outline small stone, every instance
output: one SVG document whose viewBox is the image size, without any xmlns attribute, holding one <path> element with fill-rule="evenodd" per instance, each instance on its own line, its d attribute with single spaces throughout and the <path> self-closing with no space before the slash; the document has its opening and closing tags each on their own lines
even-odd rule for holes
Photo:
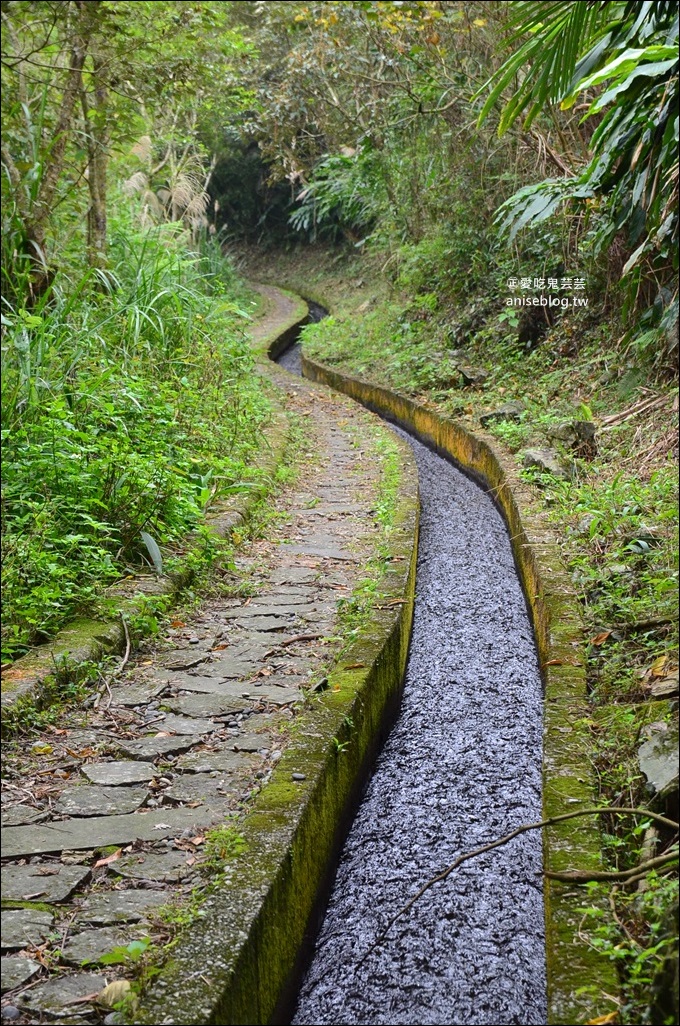
<svg viewBox="0 0 680 1026">
<path fill-rule="evenodd" d="M 524 412 L 525 408 L 522 403 L 515 401 L 510 401 L 493 410 L 481 415 L 479 419 L 482 426 L 487 427 L 494 423 L 509 422 L 519 422 L 521 414 Z"/>
<path fill-rule="evenodd" d="M 110 1012 L 105 1016 L 103 1020 L 104 1026 L 115 1026 L 121 1022 L 122 1022 L 118 1013 L 116 1012 Z"/>
<path fill-rule="evenodd" d="M 524 454 L 523 465 L 525 469 L 533 469 L 537 470 L 541 473 L 549 474 L 558 479 L 565 479 L 569 476 L 563 467 L 559 464 L 556 453 L 552 450 L 548 449 L 527 449 Z"/>
<path fill-rule="evenodd" d="M 31 959 L 13 956 L 15 957 L 3 957 L 0 961 L 1 990 L 2 994 L 22 986 L 35 976 L 41 967 L 39 963 Z M 6 1006 L 2 1011 L 2 1019 L 17 1019 L 21 1013 L 13 1006 Z M 6 1008 L 12 1008 L 16 1014 L 5 1015 Z"/>
<path fill-rule="evenodd" d="M 21 1017 L 21 1011 L 15 1006 L 11 1005 L 5 1005 L 2 1009 L 1 1016 L 4 1021 L 13 1021 Z"/>
<path fill-rule="evenodd" d="M 293 772 L 295 773 L 292 773 L 292 779 L 295 781 L 303 781 L 306 779 L 306 775 L 302 773 L 297 772 Z"/>
<path fill-rule="evenodd" d="M 189 644 L 192 645 L 197 645 L 201 642 L 200 641 L 199 637 L 194 635 L 195 636 L 190 637 L 189 640 Z"/>
</svg>

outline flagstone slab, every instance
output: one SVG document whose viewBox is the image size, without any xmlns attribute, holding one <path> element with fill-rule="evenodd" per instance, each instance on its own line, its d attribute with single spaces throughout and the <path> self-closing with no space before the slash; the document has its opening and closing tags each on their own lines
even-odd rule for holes
<svg viewBox="0 0 680 1026">
<path fill-rule="evenodd" d="M 346 550 L 334 545 L 326 545 L 322 544 L 316 545 L 312 543 L 305 543 L 301 544 L 292 544 L 287 546 L 288 550 L 292 553 L 304 555 L 315 556 L 322 559 L 328 559 L 357 562 L 359 557 Z"/>
<path fill-rule="evenodd" d="M 174 735 L 176 736 L 151 737 L 119 743 L 119 748 L 134 759 L 145 761 L 152 761 L 158 757 L 177 754 L 190 748 L 195 742 L 195 738 L 187 735 Z"/>
<path fill-rule="evenodd" d="M 226 749 L 215 751 L 193 751 L 180 757 L 177 762 L 177 768 L 186 773 L 194 773 L 217 772 L 221 774 L 240 773 L 252 769 L 261 764 L 262 760 L 255 752 L 237 751 Z"/>
<path fill-rule="evenodd" d="M 221 716 L 229 714 L 237 714 L 251 708 L 251 703 L 246 699 L 232 695 L 211 692 L 207 693 L 200 693 L 182 696 L 164 701 L 164 705 L 175 713 L 190 717 L 211 716 Z"/>
<path fill-rule="evenodd" d="M 225 811 L 221 808 L 204 806 L 199 809 L 156 809 L 145 813 L 66 820 L 60 822 L 11 828 L 4 831 L 3 842 L 3 856 L 12 858 L 67 850 L 77 850 L 128 844 L 136 840 L 150 841 L 179 835 L 185 829 L 193 826 L 208 827 Z M 37 891 L 41 882 L 38 878 L 35 882 Z M 5 873 L 3 867 L 3 887 Z"/>
<path fill-rule="evenodd" d="M 19 825 L 24 825 L 37 822 L 47 817 L 49 813 L 42 809 L 36 809 L 31 806 L 18 804 L 7 808 L 2 808 L 1 821 L 2 828 Z"/>
<path fill-rule="evenodd" d="M 141 683 L 137 679 L 134 684 L 122 685 L 111 688 L 111 706 L 125 706 L 132 707 L 146 704 L 161 694 L 167 685 L 164 681 L 153 678 Z"/>
<path fill-rule="evenodd" d="M 95 785 L 81 785 L 65 789 L 54 807 L 58 813 L 72 817 L 79 816 L 123 815 L 134 812 L 145 802 L 148 792 L 145 787 L 125 786 L 108 787 Z"/>
<path fill-rule="evenodd" d="M 16 1003 L 20 1007 L 43 1012 L 62 1017 L 65 1009 L 74 1004 L 81 1016 L 87 1013 L 88 1004 L 81 1002 L 83 998 L 97 994 L 107 985 L 106 976 L 90 973 L 61 974 L 28 990 L 19 996 Z M 75 1014 L 75 1010 L 70 1014 Z"/>
<path fill-rule="evenodd" d="M 164 799 L 182 803 L 208 802 L 225 794 L 233 794 L 241 789 L 241 783 L 233 778 L 225 775 L 214 776 L 209 772 L 196 772 L 177 777 L 170 787 L 166 788 L 164 792 Z"/>
<path fill-rule="evenodd" d="M 90 876 L 90 868 L 82 865 L 63 865 L 59 863 L 46 863 L 21 866 L 7 865 L 2 866 L 1 887 L 1 895 L 3 899 L 18 901 L 36 899 L 52 905 L 67 901 L 75 891 L 84 886 Z M 8 830 L 4 832 L 3 841 L 7 842 L 7 835 L 12 833 Z M 3 843 L 3 857 L 8 854 Z M 34 830 L 39 828 L 29 826 L 27 829 Z"/>
<path fill-rule="evenodd" d="M 264 734 L 250 733 L 246 733 L 234 739 L 233 746 L 234 752 L 253 753 L 270 749 L 272 744 L 271 738 Z"/>
<path fill-rule="evenodd" d="M 98 963 L 103 956 L 111 953 L 114 949 L 126 946 L 133 938 L 128 931 L 115 927 L 110 926 L 84 930 L 79 933 L 70 935 L 66 943 L 61 949 L 61 957 L 66 963 L 76 966 L 81 966 Z"/>
<path fill-rule="evenodd" d="M 279 567 L 274 569 L 269 576 L 269 582 L 273 584 L 285 584 L 315 582 L 319 575 L 318 569 L 306 568 L 298 566 L 291 566 L 289 567 Z"/>
<path fill-rule="evenodd" d="M 307 608 L 312 599 L 304 601 L 290 602 L 283 604 L 277 604 L 270 602 L 259 604 L 253 604 L 246 607 L 241 607 L 226 611 L 224 615 L 226 619 L 238 619 L 242 620 L 266 616 L 271 616 L 292 619 L 298 608 Z"/>
<path fill-rule="evenodd" d="M 236 713 L 245 711 L 249 706 L 248 702 L 240 699 L 244 686 L 243 682 L 239 681 L 210 678 L 196 677 L 185 681 L 180 684 L 180 691 L 200 695 L 209 696 L 214 695 L 232 703 L 229 709 Z M 164 701 L 164 705 L 175 711 L 180 711 L 174 696 Z M 257 669 L 256 663 L 251 673 Z M 185 710 L 184 715 L 192 715 Z M 219 715 L 211 712 L 210 715 Z M 207 706 L 206 712 L 211 707 Z"/>
<path fill-rule="evenodd" d="M 105 926 L 126 922 L 137 922 L 145 918 L 149 911 L 169 902 L 171 896 L 167 891 L 138 888 L 132 889 L 103 891 L 92 894 L 87 898 L 77 915 L 77 922 L 85 922 L 98 926 Z"/>
<path fill-rule="evenodd" d="M 44 941 L 51 929 L 54 919 L 53 915 L 47 912 L 29 908 L 14 910 L 3 910 L 1 914 L 1 946 L 3 951 L 19 950 L 29 945 L 36 946 Z"/>
<path fill-rule="evenodd" d="M 235 618 L 234 622 L 243 626 L 251 626 L 262 632 L 270 632 L 288 629 L 292 620 L 279 615 L 263 616 L 265 615 L 254 615 L 250 616 L 246 615 L 241 617 Z"/>
<path fill-rule="evenodd" d="M 12 956 L 0 958 L 0 989 L 3 994 L 28 983 L 41 969 L 41 965 L 37 961 L 27 958 Z"/>
<path fill-rule="evenodd" d="M 201 736 L 222 729 L 222 724 L 218 724 L 210 719 L 198 716 L 194 717 L 177 715 L 173 713 L 167 713 L 162 721 L 159 721 L 158 729 L 164 731 L 179 735 Z"/>
<path fill-rule="evenodd" d="M 147 762 L 127 760 L 122 761 L 89 763 L 82 766 L 80 770 L 91 783 L 111 787 L 149 782 L 156 774 L 154 768 Z"/>
<path fill-rule="evenodd" d="M 113 873 L 125 879 L 151 881 L 155 883 L 177 883 L 187 879 L 195 874 L 196 870 L 194 865 L 188 863 L 186 854 L 178 852 L 169 852 L 153 853 L 135 853 L 124 856 L 109 867 Z M 163 894 L 167 897 L 167 892 L 162 890 Z"/>
</svg>

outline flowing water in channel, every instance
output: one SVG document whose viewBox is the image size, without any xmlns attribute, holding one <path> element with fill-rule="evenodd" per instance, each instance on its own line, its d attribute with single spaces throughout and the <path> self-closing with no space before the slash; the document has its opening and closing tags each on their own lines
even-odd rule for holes
<svg viewBox="0 0 680 1026">
<path fill-rule="evenodd" d="M 312 960 L 302 984 L 292 1022 L 298 1026 L 405 1024 L 543 1024 L 547 1020 L 540 831 L 531 832 L 466 863 L 445 882 L 435 885 L 392 928 L 385 942 L 360 965 L 360 960 L 389 919 L 432 877 L 458 856 L 511 831 L 518 824 L 541 819 L 542 690 L 532 631 L 504 523 L 489 496 L 449 463 L 406 434 L 417 460 L 422 507 L 414 623 L 400 715 L 379 757 L 346 842 Z M 289 351 L 280 362 L 289 365 L 295 354 Z"/>
</svg>

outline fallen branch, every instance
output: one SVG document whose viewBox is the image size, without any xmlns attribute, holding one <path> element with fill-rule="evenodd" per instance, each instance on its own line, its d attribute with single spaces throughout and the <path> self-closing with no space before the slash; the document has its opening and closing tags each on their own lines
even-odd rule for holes
<svg viewBox="0 0 680 1026">
<path fill-rule="evenodd" d="M 642 863 L 628 870 L 622 871 L 571 871 L 557 872 L 545 871 L 544 875 L 549 879 L 572 883 L 577 883 L 617 881 L 627 881 L 637 878 L 678 858 L 678 850 L 676 848 L 663 855 Z"/>
<path fill-rule="evenodd" d="M 621 815 L 639 815 L 653 820 L 676 831 L 680 828 L 680 824 L 668 818 L 648 810 L 631 807 L 594 807 L 560 815 L 529 824 L 523 824 L 504 836 L 481 847 L 462 855 L 442 871 L 425 883 L 413 897 L 390 919 L 385 927 L 358 962 L 360 966 L 366 959 L 383 941 L 396 921 L 409 911 L 422 896 L 437 883 L 445 881 L 455 869 L 470 859 L 504 845 L 518 836 L 532 830 L 540 829 L 583 816 L 616 814 Z M 677 852 L 660 857 L 664 864 L 679 856 Z M 640 874 L 642 867 L 638 866 L 627 872 L 629 881 L 633 874 Z M 618 874 L 605 875 L 603 879 L 625 879 Z M 546 872 L 546 876 L 562 880 L 566 874 L 553 875 Z M 570 882 L 587 882 L 586 879 L 577 880 L 569 875 Z M 659 863 L 659 859 L 652 859 L 647 867 L 652 869 L 651 863 Z M 587 879 L 596 879 L 590 874 Z"/>
</svg>

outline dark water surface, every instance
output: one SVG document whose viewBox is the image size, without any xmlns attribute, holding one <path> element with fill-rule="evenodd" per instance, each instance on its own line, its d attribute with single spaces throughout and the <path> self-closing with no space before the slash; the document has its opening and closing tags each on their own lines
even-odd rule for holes
<svg viewBox="0 0 680 1026">
<path fill-rule="evenodd" d="M 292 1022 L 298 1026 L 357 1024 L 486 1024 L 542 1024 L 547 1021 L 540 832 L 532 832 L 463 865 L 445 883 L 435 885 L 392 929 L 385 943 L 358 966 L 359 961 L 388 920 L 431 877 L 463 853 L 499 837 L 523 822 L 541 819 L 542 693 L 532 631 L 503 520 L 489 497 L 450 464 L 410 437 L 418 465 L 422 507 L 415 617 L 401 713 L 378 760 L 344 848 L 329 905 Z"/>
</svg>

